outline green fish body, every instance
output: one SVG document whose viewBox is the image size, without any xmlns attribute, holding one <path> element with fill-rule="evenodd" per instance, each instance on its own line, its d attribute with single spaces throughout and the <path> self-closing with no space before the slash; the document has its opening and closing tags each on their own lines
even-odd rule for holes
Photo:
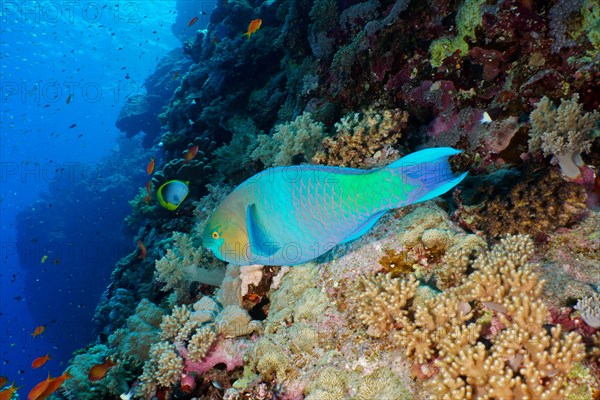
<svg viewBox="0 0 600 400">
<path fill-rule="evenodd" d="M 413 153 L 385 167 L 371 170 L 309 165 L 270 168 L 248 179 L 231 192 L 216 209 L 206 225 L 203 236 L 204 245 L 218 258 L 236 265 L 297 265 L 319 257 L 335 246 L 356 239 L 369 231 L 386 212 L 392 209 L 428 200 L 447 192 L 463 180 L 467 173 L 457 175 L 453 174 L 448 163 L 448 158 L 461 152 L 451 148 L 432 148 Z"/>
</svg>

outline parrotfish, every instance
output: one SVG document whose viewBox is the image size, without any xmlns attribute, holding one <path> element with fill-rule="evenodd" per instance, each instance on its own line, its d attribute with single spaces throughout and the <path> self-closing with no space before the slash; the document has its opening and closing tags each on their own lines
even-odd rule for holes
<svg viewBox="0 0 600 400">
<path fill-rule="evenodd" d="M 447 159 L 461 151 L 446 147 L 425 149 L 408 155 L 385 167 L 371 170 L 311 165 L 270 168 L 255 175 L 236 187 L 217 207 L 209 219 L 203 233 L 203 244 L 219 259 L 238 265 L 262 264 L 267 265 L 297 265 L 314 259 L 326 253 L 337 245 L 350 242 L 367 233 L 386 212 L 392 209 L 429 200 L 445 193 L 461 182 L 467 173 L 453 174 Z"/>
</svg>

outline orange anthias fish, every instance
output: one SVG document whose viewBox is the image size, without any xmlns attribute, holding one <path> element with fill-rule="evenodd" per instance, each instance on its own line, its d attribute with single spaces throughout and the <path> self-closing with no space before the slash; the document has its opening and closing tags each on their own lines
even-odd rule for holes
<svg viewBox="0 0 600 400">
<path fill-rule="evenodd" d="M 148 175 L 151 175 L 154 170 L 155 164 L 155 159 L 152 157 L 149 163 L 148 163 L 146 171 Z"/>
<path fill-rule="evenodd" d="M 15 387 L 14 382 L 13 382 L 10 387 L 0 391 L 0 400 L 10 400 L 15 392 L 19 389 L 21 388 L 19 387 Z M 6 382 L 3 383 L 6 384 Z"/>
<path fill-rule="evenodd" d="M 72 375 L 70 375 L 69 371 L 66 371 L 60 376 L 52 379 L 48 384 L 46 389 L 39 396 L 36 400 L 42 400 L 47 399 L 51 395 L 63 384 L 65 380 L 72 378 Z"/>
<path fill-rule="evenodd" d="M 113 362 L 108 358 L 103 364 L 97 364 L 93 366 L 90 370 L 88 374 L 88 379 L 91 381 L 98 381 L 104 378 L 106 374 L 109 369 L 117 364 Z"/>
<path fill-rule="evenodd" d="M 8 378 L 5 376 L 0 376 L 0 388 L 4 387 L 8 382 Z"/>
<path fill-rule="evenodd" d="M 144 200 L 146 204 L 150 203 L 151 199 L 152 199 L 151 194 L 151 182 L 149 181 L 148 180 L 145 187 L 146 189 L 146 197 L 145 195 Z"/>
<path fill-rule="evenodd" d="M 40 335 L 45 332 L 46 326 L 47 325 L 39 325 L 41 326 L 37 326 L 31 334 L 32 335 L 34 339 L 39 335 Z"/>
<path fill-rule="evenodd" d="M 44 365 L 47 361 L 51 359 L 48 353 L 44 356 L 40 356 L 33 360 L 32 364 L 31 364 L 33 369 L 36 369 Z"/>
<path fill-rule="evenodd" d="M 30 391 L 28 395 L 27 400 L 38 400 L 40 397 L 45 391 L 52 380 L 52 379 L 49 373 L 47 379 L 39 383 Z"/>
<path fill-rule="evenodd" d="M 189 22 L 187 26 L 190 27 L 195 24 L 198 20 L 199 18 L 196 16 L 192 18 Z"/>
<path fill-rule="evenodd" d="M 188 162 L 194 158 L 197 154 L 199 149 L 197 145 L 196 145 L 192 147 L 186 152 L 184 159 L 185 157 L 185 162 Z"/>
<path fill-rule="evenodd" d="M 254 33 L 259 30 L 262 24 L 262 19 L 254 19 L 249 23 L 247 31 L 244 35 L 247 35 L 249 40 L 251 36 Z"/>
<path fill-rule="evenodd" d="M 141 240 L 137 240 L 137 245 L 140 251 L 140 256 L 139 254 L 138 259 L 145 259 L 147 254 L 147 250 L 144 244 Z"/>
</svg>

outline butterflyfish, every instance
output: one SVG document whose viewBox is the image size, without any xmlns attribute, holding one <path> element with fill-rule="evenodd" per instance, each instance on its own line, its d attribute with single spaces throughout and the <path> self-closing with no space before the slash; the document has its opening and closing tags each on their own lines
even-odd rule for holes
<svg viewBox="0 0 600 400">
<path fill-rule="evenodd" d="M 385 167 L 369 170 L 328 166 L 304 165 L 270 168 L 255 175 L 236 187 L 217 207 L 209 219 L 203 233 L 203 244 L 219 259 L 238 265 L 297 265 L 314 259 L 324 254 L 337 245 L 352 241 L 367 233 L 384 214 L 389 210 L 429 200 L 445 193 L 461 182 L 468 173 L 455 174 L 451 171 L 448 158 L 462 152 L 451 147 L 425 149 L 411 154 Z"/>
<path fill-rule="evenodd" d="M 49 354 L 44 355 L 46 356 L 41 356 L 34 359 L 31 365 L 33 369 L 35 369 L 39 368 L 44 365 L 47 361 L 51 359 Z"/>
<path fill-rule="evenodd" d="M 254 33 L 259 30 L 262 24 L 262 19 L 254 19 L 249 23 L 248 27 L 247 32 L 243 34 L 243 36 L 247 36 L 249 40 L 251 36 Z"/>
<path fill-rule="evenodd" d="M 167 209 L 172 211 L 177 209 L 186 198 L 189 193 L 189 181 L 172 180 L 165 183 L 158 188 L 156 195 L 160 205 Z"/>
</svg>

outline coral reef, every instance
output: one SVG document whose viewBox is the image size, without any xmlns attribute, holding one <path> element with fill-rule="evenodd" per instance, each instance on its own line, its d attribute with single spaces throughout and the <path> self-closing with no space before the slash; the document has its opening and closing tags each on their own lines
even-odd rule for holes
<svg viewBox="0 0 600 400">
<path fill-rule="evenodd" d="M 189 4 L 179 1 L 175 31 L 184 49 L 166 57 L 147 81 L 148 94 L 130 98 L 118 123 L 128 136 L 144 130 L 144 147 L 153 144 L 158 166 L 150 181 L 153 192 L 168 180 L 190 181 L 190 196 L 175 213 L 167 211 L 131 191 L 130 227 L 147 248 L 145 259 L 133 251 L 118 262 L 94 317 L 101 333 L 96 344 L 77 353 L 71 364 L 75 377 L 64 384 L 68 398 L 114 398 L 134 387 L 136 398 L 226 399 L 343 399 L 414 398 L 419 399 L 582 398 L 598 396 L 600 337 L 596 329 L 599 245 L 597 204 L 600 187 L 597 130 L 600 102 L 598 48 L 599 7 L 591 0 L 543 2 L 466 0 L 461 2 L 290 0 L 259 2 L 217 1 L 205 29 L 179 29 L 188 22 Z M 452 199 L 442 198 L 388 212 L 363 238 L 338 246 L 316 260 L 289 268 L 225 265 L 204 249 L 199 237 L 212 210 L 235 185 L 267 167 L 306 163 L 364 168 L 380 167 L 418 148 L 450 145 L 465 152 L 452 166 L 471 172 Z M 90 383 L 85 370 L 111 356 L 118 362 L 103 381 Z M 247 39 L 241 36 L 252 19 L 262 18 L 262 28 Z M 561 169 L 547 165 L 542 156 L 551 156 Z M 197 145 L 199 150 L 191 161 L 184 155 Z M 140 168 L 138 188 L 148 178 Z M 138 168 L 148 158 L 136 155 Z"/>
<path fill-rule="evenodd" d="M 424 384 L 436 398 L 480 398 L 486 396 L 494 398 L 566 398 L 574 388 L 568 377 L 570 370 L 585 357 L 584 346 L 579 335 L 575 333 L 562 334 L 559 325 L 548 332 L 543 327 L 549 316 L 549 311 L 539 298 L 543 285 L 532 270 L 533 266 L 528 260 L 534 252 L 533 242 L 525 236 L 508 236 L 492 249 L 480 255 L 472 264 L 474 271 L 464 283 L 411 308 L 408 301 L 415 293 L 414 289 L 404 292 L 399 298 L 396 289 L 402 285 L 409 285 L 414 288 L 415 280 L 399 281 L 384 274 L 374 282 L 371 277 L 363 277 L 356 288 L 360 291 L 365 283 L 379 285 L 379 290 L 371 290 L 356 297 L 355 301 L 361 306 L 367 308 L 370 301 L 377 301 L 388 296 L 393 303 L 384 308 L 376 307 L 380 317 L 391 314 L 390 307 L 400 307 L 392 312 L 398 321 L 394 325 L 382 324 L 386 331 L 393 330 L 395 338 L 413 361 L 417 375 L 428 378 Z M 381 331 L 381 320 L 360 312 L 357 317 L 378 335 Z M 486 313 L 493 313 L 491 321 L 486 317 Z"/>
<path fill-rule="evenodd" d="M 478 191 L 484 191 L 483 196 L 484 200 L 473 206 L 463 206 L 457 210 L 456 215 L 463 225 L 475 231 L 480 231 L 495 238 L 502 236 L 507 233 L 514 234 L 522 233 L 531 235 L 538 239 L 545 239 L 553 231 L 559 228 L 572 226 L 582 218 L 587 212 L 587 207 L 585 203 L 587 196 L 585 190 L 581 185 L 563 180 L 557 170 L 552 169 L 548 171 L 528 172 L 519 180 L 512 179 L 512 184 L 506 181 L 505 185 L 510 185 L 510 191 L 505 194 L 506 187 L 502 184 L 494 186 L 480 187 Z"/>
<path fill-rule="evenodd" d="M 254 160 L 259 160 L 267 167 L 292 165 L 296 156 L 304 156 L 307 160 L 312 158 L 314 150 L 321 141 L 324 135 L 324 125 L 313 120 L 310 113 L 305 112 L 292 121 L 288 123 L 276 125 L 271 136 L 263 135 L 258 135 L 257 140 L 257 146 L 250 156 Z"/>
<path fill-rule="evenodd" d="M 217 286 L 221 284 L 224 274 L 223 269 L 216 266 L 210 267 L 213 260 L 208 251 L 198 243 L 194 243 L 194 239 L 191 235 L 178 232 L 174 232 L 173 234 L 171 247 L 167 249 L 166 254 L 160 259 L 155 261 L 156 274 L 154 279 L 163 284 L 161 290 L 166 291 L 173 291 L 179 301 L 190 299 L 190 283 L 197 282 Z"/>
<path fill-rule="evenodd" d="M 319 150 L 312 159 L 314 163 L 318 164 L 353 167 L 364 167 L 383 162 L 389 161 L 389 156 L 395 154 L 391 148 L 399 143 L 403 129 L 407 126 L 408 113 L 397 109 L 378 111 L 370 108 L 364 112 L 348 114 L 335 124 L 336 133 L 334 137 L 328 137 L 324 139 Z"/>
<path fill-rule="evenodd" d="M 549 98 L 545 96 L 537 103 L 536 108 L 530 115 L 531 129 L 529 143 L 530 151 L 541 149 L 545 156 L 553 156 L 552 162 L 559 164 L 564 175 L 569 178 L 574 179 L 581 175 L 580 168 L 583 164 L 581 154 L 589 151 L 593 140 L 597 135 L 593 133 L 600 118 L 599 111 L 585 112 L 579 101 L 579 94 L 574 93 L 570 100 L 561 99 L 560 105 L 556 107 Z"/>
</svg>

